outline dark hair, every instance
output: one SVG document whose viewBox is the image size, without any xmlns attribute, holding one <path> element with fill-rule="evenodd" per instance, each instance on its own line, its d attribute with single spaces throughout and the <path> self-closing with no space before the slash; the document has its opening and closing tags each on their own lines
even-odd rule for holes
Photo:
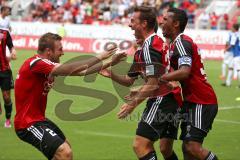
<svg viewBox="0 0 240 160">
<path fill-rule="evenodd" d="M 2 6 L 1 8 L 1 12 L 2 14 L 5 10 L 9 9 L 11 12 L 11 7 L 6 6 Z"/>
<path fill-rule="evenodd" d="M 54 51 L 55 41 L 61 41 L 62 39 L 62 37 L 57 34 L 51 33 L 49 32 L 45 34 L 40 37 L 38 44 L 38 53 L 41 54 L 48 48 L 52 50 L 53 51 Z"/>
<path fill-rule="evenodd" d="M 179 21 L 179 26 L 180 32 L 183 32 L 184 31 L 188 21 L 188 18 L 186 12 L 184 10 L 176 8 L 170 8 L 169 7 L 168 12 L 170 12 L 174 13 L 173 20 L 175 21 Z"/>
<path fill-rule="evenodd" d="M 239 30 L 239 24 L 233 24 L 233 28 L 237 31 Z"/>
<path fill-rule="evenodd" d="M 135 7 L 134 11 L 136 12 L 140 12 L 140 18 L 139 16 L 140 21 L 142 21 L 146 20 L 147 22 L 147 27 L 149 30 L 154 29 L 157 24 L 157 19 L 156 12 L 155 8 L 146 6 L 137 6 L 139 7 Z"/>
</svg>

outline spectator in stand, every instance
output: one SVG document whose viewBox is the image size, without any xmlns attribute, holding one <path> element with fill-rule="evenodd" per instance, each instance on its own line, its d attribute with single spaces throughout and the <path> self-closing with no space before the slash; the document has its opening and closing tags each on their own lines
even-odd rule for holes
<svg viewBox="0 0 240 160">
<path fill-rule="evenodd" d="M 44 0 L 42 4 L 43 10 L 43 16 L 42 14 L 43 18 L 42 16 L 43 21 L 48 21 L 50 11 L 51 12 L 53 8 L 53 7 L 52 3 L 47 0 Z"/>
<path fill-rule="evenodd" d="M 228 28 L 229 18 L 228 14 L 225 13 L 223 16 L 221 23 L 220 22 L 221 26 L 220 29 L 227 30 Z"/>
<path fill-rule="evenodd" d="M 197 4 L 195 3 L 191 3 L 189 7 L 187 8 L 188 12 L 187 16 L 188 14 L 188 27 L 190 28 L 194 28 L 194 25 L 195 13 L 194 13 L 197 7 Z"/>
<path fill-rule="evenodd" d="M 155 7 L 158 12 L 158 16 L 162 17 L 162 10 L 169 7 L 174 7 L 178 8 L 178 7 L 182 8 L 190 13 L 190 21 L 191 17 L 195 17 L 195 13 L 190 11 L 197 9 L 196 8 L 200 2 L 201 4 L 203 0 L 33 0 L 28 16 L 24 17 L 23 16 L 23 20 L 32 21 L 51 22 L 64 23 L 62 22 L 81 24 L 95 24 L 100 22 L 105 25 L 117 23 L 118 24 L 125 24 L 125 22 L 129 20 L 129 16 L 133 13 L 134 6 L 147 5 Z M 124 14 L 128 12 L 128 15 Z"/>
<path fill-rule="evenodd" d="M 187 10 L 190 6 L 191 4 L 189 0 L 183 0 L 183 2 L 181 4 L 181 8 L 185 10 L 186 12 Z"/>
<path fill-rule="evenodd" d="M 110 21 L 111 19 L 110 5 L 111 2 L 109 1 L 105 1 L 104 5 L 105 3 L 105 5 L 103 9 L 103 17 L 104 21 Z"/>
<path fill-rule="evenodd" d="M 217 28 L 218 19 L 219 17 L 215 14 L 217 13 L 213 12 L 210 14 L 210 20 L 211 28 L 212 30 L 216 30 Z"/>
<path fill-rule="evenodd" d="M 127 8 L 127 7 L 123 2 L 122 0 L 117 1 L 119 2 L 118 11 L 118 15 L 121 19 L 124 15 L 125 11 Z"/>
<path fill-rule="evenodd" d="M 201 23 L 200 28 L 204 29 L 208 29 L 209 28 L 210 16 L 207 12 L 204 11 L 201 17 L 200 16 L 200 21 Z"/>
<path fill-rule="evenodd" d="M 111 0 L 110 2 L 110 6 L 111 18 L 113 20 L 117 18 L 118 16 L 118 5 L 116 1 Z"/>
</svg>

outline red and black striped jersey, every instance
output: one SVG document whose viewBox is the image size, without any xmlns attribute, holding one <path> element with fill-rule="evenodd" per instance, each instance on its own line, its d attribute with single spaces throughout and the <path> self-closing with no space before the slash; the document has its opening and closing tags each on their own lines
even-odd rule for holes
<svg viewBox="0 0 240 160">
<path fill-rule="evenodd" d="M 37 54 L 24 62 L 19 71 L 15 83 L 15 97 L 16 109 L 16 113 L 14 121 L 15 129 L 21 129 L 26 128 L 30 126 L 37 121 L 41 121 L 45 120 L 45 113 L 47 102 L 47 96 L 50 89 L 52 88 L 54 80 L 53 78 L 48 76 L 52 70 L 57 64 L 47 59 L 40 58 Z"/>
<path fill-rule="evenodd" d="M 151 34 L 145 41 L 141 49 L 138 49 L 134 55 L 133 65 L 132 65 L 128 74 L 130 77 L 134 77 L 139 75 L 141 73 L 144 77 L 151 76 L 158 77 L 166 72 L 167 68 L 169 65 L 168 57 L 167 52 L 167 48 L 165 48 L 164 42 L 158 35 L 154 34 Z"/>
<path fill-rule="evenodd" d="M 167 46 L 164 42 L 158 35 L 154 34 L 153 34 L 146 39 L 142 47 L 135 52 L 134 57 L 133 63 L 129 70 L 128 75 L 130 77 L 135 78 L 140 75 L 144 80 L 145 78 L 149 76 L 153 76 L 159 78 L 164 74 L 168 72 L 169 72 L 170 68 L 168 51 L 168 47 Z M 173 91 L 172 92 L 175 96 L 176 99 L 179 103 L 179 107 L 181 104 L 182 99 L 181 96 L 181 91 L 180 86 Z M 162 91 L 159 91 L 163 89 L 164 88 L 159 88 L 158 90 L 153 93 L 152 97 L 156 97 L 160 95 L 162 96 Z M 165 94 L 169 94 L 169 91 L 168 93 Z"/>
<path fill-rule="evenodd" d="M 188 78 L 180 82 L 182 87 L 183 96 L 185 101 L 191 102 L 199 104 L 217 104 L 217 99 L 214 91 L 212 87 L 207 81 L 206 75 L 204 71 L 204 66 L 202 62 L 201 56 L 198 48 L 191 38 L 183 34 L 179 34 L 177 37 L 170 45 L 169 53 L 170 57 L 170 61 L 171 67 L 175 70 L 179 69 L 181 66 L 186 65 L 191 67 L 191 72 Z"/>
<path fill-rule="evenodd" d="M 10 70 L 9 61 L 6 56 L 6 47 L 7 45 L 10 51 L 13 47 L 13 44 L 12 39 L 8 30 L 0 29 L 0 71 L 3 71 Z"/>
</svg>

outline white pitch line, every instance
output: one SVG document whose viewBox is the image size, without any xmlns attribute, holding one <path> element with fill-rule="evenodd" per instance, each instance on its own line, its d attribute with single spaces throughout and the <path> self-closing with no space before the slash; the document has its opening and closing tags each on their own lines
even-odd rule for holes
<svg viewBox="0 0 240 160">
<path fill-rule="evenodd" d="M 86 131 L 82 131 L 76 130 L 76 133 L 80 134 L 93 135 L 98 136 L 111 137 L 118 138 L 131 139 L 134 137 L 132 136 L 126 135 L 116 134 L 106 133 L 100 132 Z"/>
<path fill-rule="evenodd" d="M 235 121 L 227 120 L 219 119 L 215 119 L 214 121 L 226 123 L 236 124 L 240 125 L 240 121 Z"/>
<path fill-rule="evenodd" d="M 232 106 L 228 107 L 220 107 L 217 109 L 221 110 L 225 110 L 236 109 L 240 109 L 240 106 Z"/>
<path fill-rule="evenodd" d="M 101 132 L 89 131 L 85 131 L 75 130 L 75 133 L 85 135 L 101 136 L 106 137 L 120 138 L 127 139 L 132 139 L 134 138 L 134 134 L 133 136 L 125 135 L 117 134 L 107 133 Z M 233 124 L 240 125 L 240 121 L 222 120 L 224 119 L 216 119 L 213 121 L 224 123 L 228 123 Z"/>
</svg>

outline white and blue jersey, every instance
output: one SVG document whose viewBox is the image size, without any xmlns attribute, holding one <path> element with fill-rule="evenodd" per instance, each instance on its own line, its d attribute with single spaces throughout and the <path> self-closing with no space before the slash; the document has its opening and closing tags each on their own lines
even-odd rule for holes
<svg viewBox="0 0 240 160">
<path fill-rule="evenodd" d="M 229 64 L 230 69 L 231 68 L 234 68 L 235 72 L 236 71 L 240 70 L 240 32 L 235 32 L 234 39 L 232 39 L 232 43 L 229 45 L 231 45 L 231 49 L 233 53 L 233 58 Z"/>
<path fill-rule="evenodd" d="M 240 56 L 240 32 L 234 32 L 237 34 L 237 38 L 235 44 L 233 53 L 234 57 L 236 57 Z"/>
<path fill-rule="evenodd" d="M 229 51 L 233 53 L 233 57 L 234 57 L 238 56 L 239 52 L 238 54 L 239 50 L 238 52 L 239 48 L 239 33 L 237 32 L 230 32 L 229 37 L 229 39 L 227 43 L 230 45 Z"/>
</svg>

